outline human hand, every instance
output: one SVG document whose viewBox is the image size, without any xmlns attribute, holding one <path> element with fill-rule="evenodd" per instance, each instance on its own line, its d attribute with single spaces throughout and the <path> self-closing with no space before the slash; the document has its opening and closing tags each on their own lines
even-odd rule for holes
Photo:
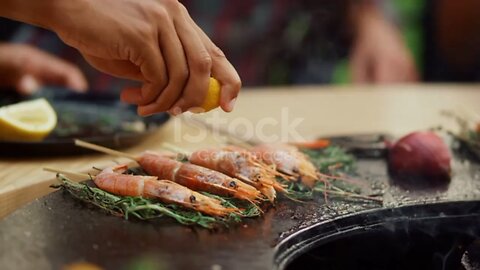
<svg viewBox="0 0 480 270">
<path fill-rule="evenodd" d="M 350 68 L 353 83 L 390 83 L 413 82 L 418 80 L 418 74 L 411 54 L 404 44 L 401 35 L 397 29 L 380 14 L 375 10 L 370 7 L 361 10 L 357 22 L 357 29 L 356 38 L 350 56 Z"/>
<path fill-rule="evenodd" d="M 75 91 L 82 92 L 86 91 L 88 85 L 86 80 L 79 69 L 73 65 L 65 61 L 47 53 L 27 45 L 15 44 L 8 44 L 4 43 L 0 45 L 0 86 L 15 88 L 18 93 L 25 95 L 33 94 L 43 85 L 56 85 L 69 88 Z"/>
<path fill-rule="evenodd" d="M 215 77 L 222 86 L 221 90 L 220 105 L 224 111 L 231 111 L 241 86 L 240 78 L 223 53 L 192 20 L 185 7 L 176 0 L 101 0 L 86 0 L 84 1 L 60 1 L 57 8 L 63 11 L 65 16 L 52 21 L 51 27 L 64 42 L 78 49 L 91 65 L 104 72 L 115 76 L 144 82 L 141 89 L 128 89 L 122 92 L 121 97 L 126 102 L 138 105 L 138 112 L 141 116 L 169 110 L 174 115 L 202 105 L 207 94 L 210 76 Z"/>
</svg>

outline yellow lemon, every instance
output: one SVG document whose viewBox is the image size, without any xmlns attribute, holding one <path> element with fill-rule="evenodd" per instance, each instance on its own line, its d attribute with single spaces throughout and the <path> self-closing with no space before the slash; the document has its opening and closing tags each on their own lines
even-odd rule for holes
<svg viewBox="0 0 480 270">
<path fill-rule="evenodd" d="M 219 81 L 214 78 L 210 77 L 209 87 L 206 98 L 205 98 L 204 102 L 201 107 L 204 111 L 205 112 L 207 112 L 214 109 L 218 107 L 220 102 L 220 93 L 221 87 Z"/>
<path fill-rule="evenodd" d="M 46 137 L 55 127 L 57 122 L 57 115 L 47 100 L 42 98 L 34 100 L 22 102 L 2 107 L 0 107 L 0 140 L 17 141 L 39 141 Z"/>
</svg>

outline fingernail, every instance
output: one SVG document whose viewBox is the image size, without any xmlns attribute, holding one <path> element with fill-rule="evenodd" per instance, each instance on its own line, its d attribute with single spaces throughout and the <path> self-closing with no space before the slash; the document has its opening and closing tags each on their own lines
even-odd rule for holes
<svg viewBox="0 0 480 270">
<path fill-rule="evenodd" d="M 234 108 L 237 98 L 232 99 L 229 103 L 228 102 L 227 108 L 226 108 L 228 112 L 231 112 Z"/>
<path fill-rule="evenodd" d="M 171 115 L 176 116 L 182 113 L 182 111 L 180 107 L 176 107 L 174 108 L 169 111 Z"/>
<path fill-rule="evenodd" d="M 22 77 L 20 83 L 20 88 L 27 94 L 32 94 L 36 92 L 40 89 L 40 84 L 33 76 L 29 75 L 26 75 Z"/>
<path fill-rule="evenodd" d="M 187 110 L 190 111 L 188 112 L 194 113 L 196 114 L 205 112 L 205 109 L 204 109 L 200 107 L 193 107 Z"/>
<path fill-rule="evenodd" d="M 79 93 L 86 93 L 88 91 L 88 87 L 81 87 L 77 88 L 73 88 L 74 90 L 75 91 Z"/>
</svg>

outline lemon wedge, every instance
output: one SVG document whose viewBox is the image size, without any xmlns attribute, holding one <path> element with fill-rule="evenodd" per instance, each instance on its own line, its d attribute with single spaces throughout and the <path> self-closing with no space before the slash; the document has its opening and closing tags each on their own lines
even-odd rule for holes
<svg viewBox="0 0 480 270">
<path fill-rule="evenodd" d="M 39 141 L 46 137 L 55 127 L 57 123 L 57 115 L 47 100 L 42 98 L 34 100 L 22 102 L 2 107 L 0 107 L 0 140 L 15 141 Z"/>
<path fill-rule="evenodd" d="M 219 106 L 220 98 L 221 87 L 219 81 L 214 78 L 210 77 L 209 87 L 206 98 L 205 98 L 204 102 L 201 107 L 204 111 L 205 112 L 207 112 L 216 108 Z"/>
</svg>

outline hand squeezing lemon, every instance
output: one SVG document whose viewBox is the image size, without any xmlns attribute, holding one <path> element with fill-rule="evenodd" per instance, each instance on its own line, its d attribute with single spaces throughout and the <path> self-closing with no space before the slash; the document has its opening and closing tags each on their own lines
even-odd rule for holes
<svg viewBox="0 0 480 270">
<path fill-rule="evenodd" d="M 55 127 L 57 122 L 57 116 L 54 110 L 48 102 L 44 98 L 22 102 L 16 104 L 0 107 L 0 140 L 15 141 L 39 141 L 46 137 Z"/>
<path fill-rule="evenodd" d="M 214 109 L 218 107 L 220 102 L 220 91 L 221 87 L 219 82 L 215 78 L 211 77 L 210 76 L 209 87 L 206 98 L 205 98 L 204 102 L 201 107 L 204 111 L 205 112 L 207 112 Z"/>
</svg>

